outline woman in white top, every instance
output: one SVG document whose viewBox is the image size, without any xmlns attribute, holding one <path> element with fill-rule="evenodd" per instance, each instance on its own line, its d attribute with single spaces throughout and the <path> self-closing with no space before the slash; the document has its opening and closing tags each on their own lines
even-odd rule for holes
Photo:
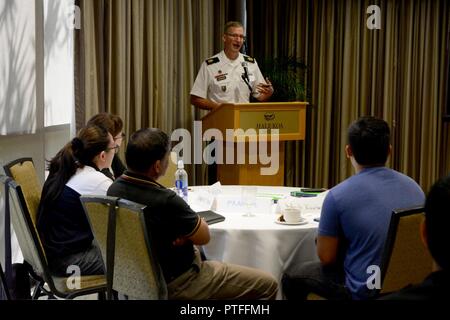
<svg viewBox="0 0 450 320">
<path fill-rule="evenodd" d="M 67 276 L 73 273 L 66 270 L 70 266 L 78 266 L 82 275 L 104 274 L 103 262 L 98 248 L 93 245 L 93 235 L 79 197 L 86 194 L 106 195 L 107 190 L 112 183 L 111 179 L 102 174 L 100 170 L 110 167 L 117 147 L 112 136 L 106 129 L 94 125 L 90 125 L 80 130 L 79 135 L 61 149 L 48 165 L 49 175 L 44 185 L 39 208 L 37 226 L 48 259 L 50 271 L 54 274 L 60 276 Z"/>
</svg>

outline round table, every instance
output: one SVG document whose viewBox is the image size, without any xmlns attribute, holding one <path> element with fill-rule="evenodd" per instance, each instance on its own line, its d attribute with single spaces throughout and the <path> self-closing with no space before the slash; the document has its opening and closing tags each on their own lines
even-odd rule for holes
<svg viewBox="0 0 450 320">
<path fill-rule="evenodd" d="M 242 212 L 221 212 L 219 208 L 215 211 L 225 216 L 225 221 L 210 225 L 211 241 L 203 247 L 207 258 L 211 260 L 215 260 L 257 268 L 272 274 L 280 282 L 282 273 L 294 265 L 308 261 L 318 261 L 315 244 L 316 233 L 318 224 L 314 219 L 320 215 L 320 209 L 325 196 L 321 195 L 315 198 L 300 198 L 299 201 L 305 206 L 301 216 L 306 219 L 307 223 L 300 225 L 284 225 L 276 223 L 277 217 L 275 203 L 271 205 L 270 213 L 260 214 L 256 212 L 254 217 L 245 217 Z M 257 201 L 268 197 L 277 198 L 290 195 L 290 191 L 299 191 L 299 188 L 257 186 Z M 235 196 L 239 198 L 243 186 L 221 186 L 219 196 Z M 191 193 L 210 187 L 193 187 Z"/>
</svg>

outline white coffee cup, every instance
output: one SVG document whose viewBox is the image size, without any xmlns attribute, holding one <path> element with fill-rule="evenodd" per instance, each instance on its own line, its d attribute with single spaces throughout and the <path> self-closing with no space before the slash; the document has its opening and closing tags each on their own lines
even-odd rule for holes
<svg viewBox="0 0 450 320">
<path fill-rule="evenodd" d="M 301 221 L 301 210 L 298 208 L 285 208 L 285 210 L 283 212 L 283 217 L 286 223 L 297 223 Z"/>
</svg>

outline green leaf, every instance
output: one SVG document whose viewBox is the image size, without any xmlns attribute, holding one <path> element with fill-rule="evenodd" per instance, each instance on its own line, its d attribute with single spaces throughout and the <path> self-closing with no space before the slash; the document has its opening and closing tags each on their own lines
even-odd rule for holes
<svg viewBox="0 0 450 320">
<path fill-rule="evenodd" d="M 268 58 L 264 60 L 262 66 L 263 74 L 272 82 L 275 91 L 270 101 L 277 101 L 281 102 L 286 101 L 307 101 L 308 96 L 305 86 L 305 82 L 308 69 L 306 65 L 301 59 L 293 57 L 281 57 L 277 58 Z"/>
</svg>

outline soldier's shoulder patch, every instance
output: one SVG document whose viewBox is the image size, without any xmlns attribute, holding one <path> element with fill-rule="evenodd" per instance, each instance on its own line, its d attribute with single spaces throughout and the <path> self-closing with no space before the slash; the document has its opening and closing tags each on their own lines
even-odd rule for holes
<svg viewBox="0 0 450 320">
<path fill-rule="evenodd" d="M 217 63 L 220 61 L 218 57 L 213 57 L 206 60 L 207 65 L 209 65 Z"/>
<path fill-rule="evenodd" d="M 244 55 L 244 60 L 251 63 L 255 63 L 255 59 L 249 56 Z"/>
</svg>

